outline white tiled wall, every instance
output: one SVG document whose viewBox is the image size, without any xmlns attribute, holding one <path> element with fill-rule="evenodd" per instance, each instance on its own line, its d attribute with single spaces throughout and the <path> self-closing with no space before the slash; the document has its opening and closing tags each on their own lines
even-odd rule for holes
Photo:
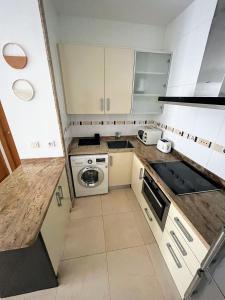
<svg viewBox="0 0 225 300">
<path fill-rule="evenodd" d="M 195 0 L 184 12 L 168 25 L 165 38 L 165 47 L 173 52 L 173 57 L 167 94 L 169 96 L 193 96 L 208 35 L 216 5 L 218 0 Z M 221 110 L 173 105 L 165 105 L 163 114 L 154 119 L 173 127 L 177 128 L 219 144 L 225 146 L 225 110 Z M 221 177 L 225 180 L 225 154 L 219 153 L 183 138 L 170 132 L 166 131 L 164 134 L 167 138 L 172 140 L 176 149 L 213 172 Z"/>
</svg>

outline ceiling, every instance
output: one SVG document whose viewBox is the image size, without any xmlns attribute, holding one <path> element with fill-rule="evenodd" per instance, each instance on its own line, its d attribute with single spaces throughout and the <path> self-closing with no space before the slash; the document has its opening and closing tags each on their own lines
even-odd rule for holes
<svg viewBox="0 0 225 300">
<path fill-rule="evenodd" d="M 52 0 L 58 13 L 64 15 L 80 17 L 94 18 L 136 23 L 154 25 L 166 25 L 183 11 L 193 0 Z"/>
</svg>

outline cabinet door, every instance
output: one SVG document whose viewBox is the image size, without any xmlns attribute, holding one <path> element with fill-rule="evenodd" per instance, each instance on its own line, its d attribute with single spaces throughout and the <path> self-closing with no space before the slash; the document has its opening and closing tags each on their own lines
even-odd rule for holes
<svg viewBox="0 0 225 300">
<path fill-rule="evenodd" d="M 64 246 L 65 230 L 69 220 L 69 216 L 71 204 L 67 179 L 66 173 L 64 169 L 58 185 L 56 189 L 41 229 L 41 233 L 51 261 L 55 272 L 57 274 L 59 263 L 62 256 Z"/>
<path fill-rule="evenodd" d="M 105 102 L 105 110 L 106 114 L 128 114 L 131 112 L 132 90 L 133 78 L 134 56 L 134 51 L 131 49 L 109 48 L 105 48 Z"/>
<path fill-rule="evenodd" d="M 63 79 L 66 101 L 67 113 L 72 114 L 104 114 L 104 48 L 98 47 L 81 46 L 68 44 L 60 45 L 60 56 Z"/>
<path fill-rule="evenodd" d="M 136 155 L 134 153 L 133 160 L 132 171 L 132 175 L 131 186 L 134 192 L 139 203 L 141 203 L 142 197 L 143 197 L 142 192 L 142 185 L 143 181 L 144 167 L 143 165 Z"/>
<path fill-rule="evenodd" d="M 109 154 L 109 185 L 110 187 L 114 186 L 127 185 L 131 184 L 131 175 L 132 163 L 133 153 L 131 152 L 128 152 L 124 153 L 113 153 Z"/>
</svg>

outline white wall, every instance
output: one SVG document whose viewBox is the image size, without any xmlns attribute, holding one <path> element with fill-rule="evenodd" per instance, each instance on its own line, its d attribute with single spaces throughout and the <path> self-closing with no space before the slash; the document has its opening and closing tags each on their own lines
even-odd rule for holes
<svg viewBox="0 0 225 300">
<path fill-rule="evenodd" d="M 217 0 L 195 0 L 184 12 L 168 25 L 165 38 L 165 46 L 169 48 L 174 54 L 171 69 L 171 75 L 169 80 L 167 96 L 193 96 L 209 31 L 213 15 L 216 5 Z M 172 105 L 165 105 L 163 115 L 154 118 L 163 123 L 200 137 L 225 146 L 225 110 L 220 110 Z M 174 142 L 174 148 L 181 152 L 221 177 L 225 179 L 225 155 L 212 150 L 178 136 L 172 133 L 167 132 L 163 135 Z"/>
<path fill-rule="evenodd" d="M 138 49 L 159 50 L 163 48 L 165 28 L 163 27 L 138 24 L 123 22 L 105 20 L 86 18 L 80 18 L 60 15 L 59 19 L 60 37 L 62 42 L 78 43 L 100 45 L 137 48 Z"/>
<path fill-rule="evenodd" d="M 51 56 L 53 67 L 55 81 L 56 87 L 56 91 L 58 100 L 61 119 L 63 132 L 63 135 L 66 151 L 71 140 L 71 136 L 69 124 L 70 123 L 70 119 L 66 112 L 64 96 L 62 81 L 60 65 L 58 53 L 57 45 L 60 39 L 59 34 L 59 19 L 51 0 L 44 0 L 43 3 L 48 35 L 50 47 Z"/>
<path fill-rule="evenodd" d="M 15 42 L 21 44 L 26 52 L 28 57 L 28 64 L 23 70 L 16 70 L 7 65 L 2 56 L 0 60 L 0 81 L 1 83 L 0 96 L 19 154 L 22 159 L 28 158 L 49 157 L 63 156 L 63 151 L 54 100 L 44 40 L 38 4 L 36 0 L 9 0 L 0 2 L 0 26 L 1 30 L 0 39 L 0 43 L 1 49 L 6 42 Z M 34 87 L 35 91 L 35 96 L 33 101 L 25 102 L 17 98 L 13 93 L 11 88 L 14 81 L 20 78 L 28 79 Z M 40 142 L 40 148 L 32 148 L 32 142 Z M 54 147 L 49 147 L 48 143 L 54 141 L 57 145 Z"/>
</svg>

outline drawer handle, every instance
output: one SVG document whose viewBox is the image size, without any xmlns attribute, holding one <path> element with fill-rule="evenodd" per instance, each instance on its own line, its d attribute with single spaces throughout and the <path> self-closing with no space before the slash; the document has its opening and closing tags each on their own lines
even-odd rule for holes
<svg viewBox="0 0 225 300">
<path fill-rule="evenodd" d="M 63 205 L 62 204 L 59 192 L 56 192 L 55 196 L 56 194 L 56 197 L 57 203 L 59 207 Z"/>
<path fill-rule="evenodd" d="M 151 216 L 150 216 L 147 208 L 144 208 L 144 210 L 150 222 L 154 221 L 153 220 Z"/>
<path fill-rule="evenodd" d="M 183 267 L 182 266 L 173 249 L 171 245 L 169 244 L 171 243 L 167 243 L 166 245 L 168 249 L 176 264 L 179 269 Z"/>
<path fill-rule="evenodd" d="M 189 242 L 193 242 L 193 238 L 192 237 L 184 226 L 181 222 L 178 217 L 174 217 L 174 220 L 184 235 L 188 241 Z"/>
<path fill-rule="evenodd" d="M 144 169 L 142 167 L 140 170 L 139 176 L 139 180 L 142 180 L 143 178 L 143 173 Z"/>
<path fill-rule="evenodd" d="M 176 235 L 174 231 L 170 231 L 170 234 L 176 244 L 180 251 L 183 256 L 186 256 L 187 254 L 187 253 L 180 241 Z"/>
<path fill-rule="evenodd" d="M 64 198 L 62 186 L 58 186 L 58 190 L 60 199 L 63 199 Z"/>
</svg>

